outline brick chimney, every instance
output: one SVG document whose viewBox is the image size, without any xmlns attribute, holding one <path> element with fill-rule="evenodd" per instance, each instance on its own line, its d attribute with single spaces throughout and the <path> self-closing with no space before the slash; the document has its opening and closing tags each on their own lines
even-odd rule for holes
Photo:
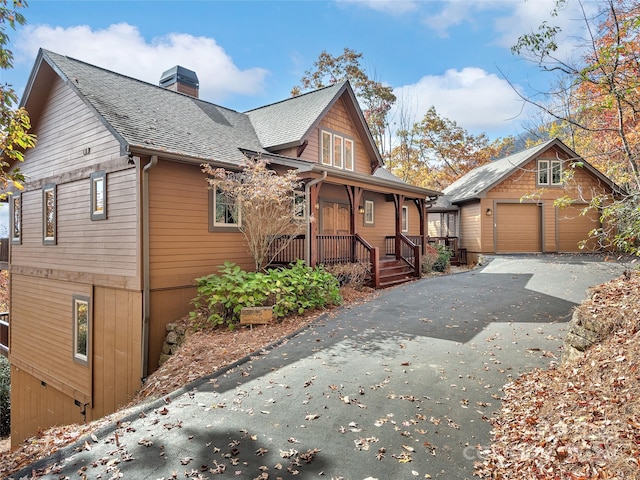
<svg viewBox="0 0 640 480">
<path fill-rule="evenodd" d="M 196 98 L 199 96 L 199 82 L 195 72 L 180 66 L 176 66 L 162 73 L 159 85 L 170 90 L 186 94 Z"/>
</svg>

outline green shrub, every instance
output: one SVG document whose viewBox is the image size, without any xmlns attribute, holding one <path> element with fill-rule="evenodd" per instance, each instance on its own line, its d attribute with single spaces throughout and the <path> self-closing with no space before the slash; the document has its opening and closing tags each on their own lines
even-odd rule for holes
<svg viewBox="0 0 640 480">
<path fill-rule="evenodd" d="M 355 288 L 362 288 L 371 274 L 370 263 L 358 262 L 356 263 L 345 263 L 332 265 L 326 267 L 326 270 L 338 279 L 340 286 L 349 286 Z"/>
<path fill-rule="evenodd" d="M 8 361 L 5 357 L 0 355 L 0 436 L 5 436 L 10 434 L 10 365 Z"/>
<path fill-rule="evenodd" d="M 435 246 L 438 252 L 438 256 L 433 265 L 432 269 L 436 272 L 447 272 L 450 267 L 450 262 L 452 254 L 452 249 L 445 245 L 441 244 L 436 244 Z"/>
<path fill-rule="evenodd" d="M 242 308 L 257 306 L 273 306 L 274 313 L 279 319 L 293 312 L 301 314 L 310 309 L 340 304 L 342 300 L 337 279 L 321 267 L 311 268 L 306 266 L 302 260 L 285 268 L 270 269 L 265 272 L 246 272 L 237 265 L 226 261 L 217 274 L 213 274 L 196 279 L 198 295 L 192 301 L 195 310 L 189 313 L 192 319 L 202 318 L 214 325 L 226 325 L 231 329 L 238 323 Z"/>
</svg>

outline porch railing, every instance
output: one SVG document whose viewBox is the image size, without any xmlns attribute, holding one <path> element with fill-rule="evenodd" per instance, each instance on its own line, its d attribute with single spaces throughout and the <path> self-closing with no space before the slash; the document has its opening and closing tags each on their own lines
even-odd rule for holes
<svg viewBox="0 0 640 480">
<path fill-rule="evenodd" d="M 344 263 L 365 262 L 370 262 L 370 249 L 372 248 L 363 238 L 358 235 L 317 235 L 317 241 L 318 263 L 329 265 Z"/>
<path fill-rule="evenodd" d="M 371 271 L 371 280 L 374 285 L 379 281 L 379 263 L 380 253 L 378 248 L 373 247 L 363 238 L 359 235 L 317 235 L 317 263 L 325 265 L 333 265 L 343 263 L 354 263 L 359 262 L 369 264 Z M 299 259 L 304 259 L 305 242 L 305 235 L 298 235 L 286 246 L 283 244 L 289 240 L 284 237 L 273 242 L 271 250 L 272 265 L 287 265 Z"/>
<path fill-rule="evenodd" d="M 9 346 L 9 312 L 0 312 L 0 353 L 6 357 L 8 356 Z"/>
<path fill-rule="evenodd" d="M 271 245 L 270 252 L 271 264 L 278 265 L 287 265 L 294 262 L 299 259 L 304 259 L 305 255 L 305 235 L 296 235 L 288 244 L 285 243 L 289 242 L 289 236 L 283 236 L 277 237 Z"/>
</svg>

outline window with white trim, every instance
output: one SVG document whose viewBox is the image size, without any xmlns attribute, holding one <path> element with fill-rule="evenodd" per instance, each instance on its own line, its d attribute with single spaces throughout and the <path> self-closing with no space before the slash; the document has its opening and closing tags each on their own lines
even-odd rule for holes
<svg viewBox="0 0 640 480">
<path fill-rule="evenodd" d="M 341 135 L 335 134 L 328 131 L 322 130 L 320 134 L 320 140 L 321 144 L 320 148 L 321 162 L 324 165 L 333 166 L 337 168 L 354 171 L 354 160 L 355 156 L 354 141 Z"/>
<path fill-rule="evenodd" d="M 373 225 L 374 223 L 374 201 L 372 200 L 365 200 L 364 203 L 364 224 L 367 225 Z"/>
<path fill-rule="evenodd" d="M 43 243 L 47 245 L 56 245 L 56 184 L 48 184 L 43 187 Z"/>
<path fill-rule="evenodd" d="M 344 140 L 344 169 L 352 171 L 354 170 L 354 141 L 346 138 Z"/>
<path fill-rule="evenodd" d="M 409 215 L 408 206 L 402 206 L 402 232 L 404 233 L 408 232 L 409 228 Z"/>
<path fill-rule="evenodd" d="M 343 137 L 337 135 L 333 135 L 333 163 L 335 167 L 341 169 L 344 167 L 343 156 L 344 151 L 343 148 Z"/>
<path fill-rule="evenodd" d="M 89 348 L 90 308 L 89 298 L 84 296 L 74 295 L 73 298 L 73 357 L 75 361 L 86 364 L 88 363 L 89 353 Z"/>
<path fill-rule="evenodd" d="M 539 159 L 538 164 L 537 181 L 538 185 L 550 185 L 554 186 L 562 184 L 562 160 L 551 160 Z"/>
<path fill-rule="evenodd" d="M 333 165 L 332 156 L 332 136 L 329 132 L 323 131 L 321 133 L 321 163 L 325 165 L 329 165 L 329 166 Z"/>
<path fill-rule="evenodd" d="M 217 185 L 210 189 L 210 207 L 211 211 L 210 224 L 211 227 L 236 227 L 240 226 L 241 220 L 241 215 L 239 205 L 237 199 Z"/>
</svg>

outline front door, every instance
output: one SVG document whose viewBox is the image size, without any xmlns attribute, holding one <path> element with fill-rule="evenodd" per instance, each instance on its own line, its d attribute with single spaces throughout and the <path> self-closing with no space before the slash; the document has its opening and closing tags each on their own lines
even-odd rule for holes
<svg viewBox="0 0 640 480">
<path fill-rule="evenodd" d="M 326 201 L 322 203 L 322 229 L 321 231 L 322 235 L 346 235 L 350 234 L 350 209 L 348 204 L 333 202 L 328 202 Z"/>
<path fill-rule="evenodd" d="M 348 204 L 336 202 L 322 201 L 322 216 L 320 220 L 322 238 L 320 238 L 318 248 L 320 263 L 331 264 L 349 262 L 351 257 L 350 218 L 350 209 Z"/>
</svg>

